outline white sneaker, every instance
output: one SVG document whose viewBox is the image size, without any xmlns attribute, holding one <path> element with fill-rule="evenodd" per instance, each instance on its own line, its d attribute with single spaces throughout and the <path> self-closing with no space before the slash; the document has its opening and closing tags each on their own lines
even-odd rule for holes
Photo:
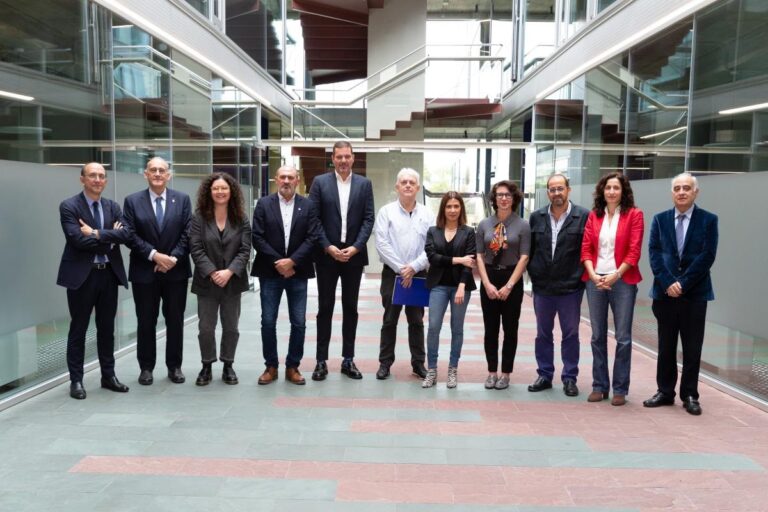
<svg viewBox="0 0 768 512">
<path fill-rule="evenodd" d="M 489 374 L 486 380 L 484 385 L 485 389 L 494 389 L 496 384 L 498 380 L 498 376 L 495 374 Z"/>
<path fill-rule="evenodd" d="M 456 388 L 458 382 L 457 377 L 457 367 L 449 367 L 448 369 L 447 388 L 451 389 Z"/>
<path fill-rule="evenodd" d="M 432 387 L 436 384 L 437 378 L 437 369 L 428 369 L 427 374 L 422 383 L 422 388 L 428 388 Z"/>
</svg>

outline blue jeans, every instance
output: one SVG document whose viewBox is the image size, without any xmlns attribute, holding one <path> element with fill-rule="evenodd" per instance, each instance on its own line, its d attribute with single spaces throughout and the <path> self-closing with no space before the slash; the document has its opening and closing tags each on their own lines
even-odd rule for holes
<svg viewBox="0 0 768 512">
<path fill-rule="evenodd" d="M 288 368 L 298 368 L 303 355 L 304 347 L 307 297 L 307 279 L 295 278 L 269 278 L 261 277 L 259 280 L 262 317 L 261 326 L 262 348 L 266 366 L 277 368 L 279 364 L 277 346 L 276 324 L 282 293 L 286 292 L 288 303 L 289 320 L 291 325 L 288 348 L 285 365 Z"/>
<path fill-rule="evenodd" d="M 563 365 L 561 376 L 563 382 L 570 380 L 576 382 L 578 374 L 578 368 L 580 352 L 579 327 L 580 321 L 580 311 L 584 289 L 565 295 L 543 295 L 534 293 L 533 302 L 537 325 L 537 333 L 535 341 L 535 351 L 538 375 L 552 382 L 554 375 L 554 338 L 553 333 L 555 316 L 558 317 L 562 336 L 560 352 Z"/>
<path fill-rule="evenodd" d="M 436 286 L 430 290 L 429 303 L 429 322 L 427 338 L 427 361 L 429 369 L 436 369 L 437 365 L 439 345 L 439 337 L 446 310 L 449 303 L 451 307 L 451 347 L 449 363 L 449 367 L 457 367 L 463 342 L 463 327 L 466 310 L 471 296 L 471 291 L 465 291 L 464 299 L 461 304 L 455 304 L 454 299 L 458 288 L 450 286 Z"/>
<path fill-rule="evenodd" d="M 613 314 L 614 320 L 614 332 L 617 345 L 613 369 L 613 382 L 612 387 L 614 395 L 627 395 L 630 382 L 630 377 L 632 346 L 632 336 L 631 332 L 637 286 L 628 284 L 619 278 L 610 291 L 598 290 L 593 282 L 587 280 L 586 291 L 589 308 L 592 331 L 591 345 L 593 357 L 593 391 L 602 392 L 608 392 L 611 387 L 608 369 L 607 335 L 608 327 L 608 311 L 609 305 Z"/>
</svg>

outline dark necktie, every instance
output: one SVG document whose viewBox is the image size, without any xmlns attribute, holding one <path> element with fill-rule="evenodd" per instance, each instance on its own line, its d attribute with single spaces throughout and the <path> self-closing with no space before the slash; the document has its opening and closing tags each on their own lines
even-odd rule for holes
<svg viewBox="0 0 768 512">
<path fill-rule="evenodd" d="M 155 211 L 157 221 L 159 226 L 162 230 L 163 218 L 164 220 L 164 214 L 162 202 L 162 197 L 158 197 L 155 199 L 156 205 Z"/>
<path fill-rule="evenodd" d="M 94 230 L 102 230 L 103 226 L 99 209 L 99 201 L 94 201 L 92 205 L 93 214 L 94 220 Z M 107 258 L 103 255 L 96 255 L 96 263 L 105 263 Z"/>
<path fill-rule="evenodd" d="M 678 254 L 680 256 L 682 256 L 685 235 L 683 222 L 685 215 L 680 214 L 677 216 L 676 233 L 676 238 Z"/>
</svg>

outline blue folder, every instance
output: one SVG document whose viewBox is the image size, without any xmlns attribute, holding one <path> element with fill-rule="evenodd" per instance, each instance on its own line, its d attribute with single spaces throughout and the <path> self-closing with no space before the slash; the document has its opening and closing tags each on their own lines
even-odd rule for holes
<svg viewBox="0 0 768 512">
<path fill-rule="evenodd" d="M 398 305 L 427 307 L 429 303 L 429 297 L 430 291 L 426 287 L 426 278 L 420 277 L 414 277 L 409 288 L 402 287 L 402 277 L 396 276 L 393 293 L 392 303 Z"/>
</svg>

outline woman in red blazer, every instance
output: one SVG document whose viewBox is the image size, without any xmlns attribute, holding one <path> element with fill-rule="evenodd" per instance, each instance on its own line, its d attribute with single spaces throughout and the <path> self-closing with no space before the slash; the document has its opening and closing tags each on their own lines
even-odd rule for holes
<svg viewBox="0 0 768 512">
<path fill-rule="evenodd" d="M 611 386 L 613 390 L 612 405 L 620 406 L 626 403 L 630 380 L 632 341 L 631 333 L 637 285 L 642 278 L 637 266 L 640 258 L 644 227 L 643 212 L 635 207 L 633 193 L 628 179 L 622 173 L 611 173 L 601 178 L 596 185 L 593 208 L 588 217 L 582 242 L 581 260 L 586 268 L 582 278 L 586 283 L 586 292 L 592 330 L 591 344 L 593 357 L 593 390 L 588 397 L 588 401 L 597 402 L 608 398 Z M 616 345 L 612 386 L 609 378 L 607 344 L 607 322 L 609 305 L 613 314 Z"/>
</svg>

